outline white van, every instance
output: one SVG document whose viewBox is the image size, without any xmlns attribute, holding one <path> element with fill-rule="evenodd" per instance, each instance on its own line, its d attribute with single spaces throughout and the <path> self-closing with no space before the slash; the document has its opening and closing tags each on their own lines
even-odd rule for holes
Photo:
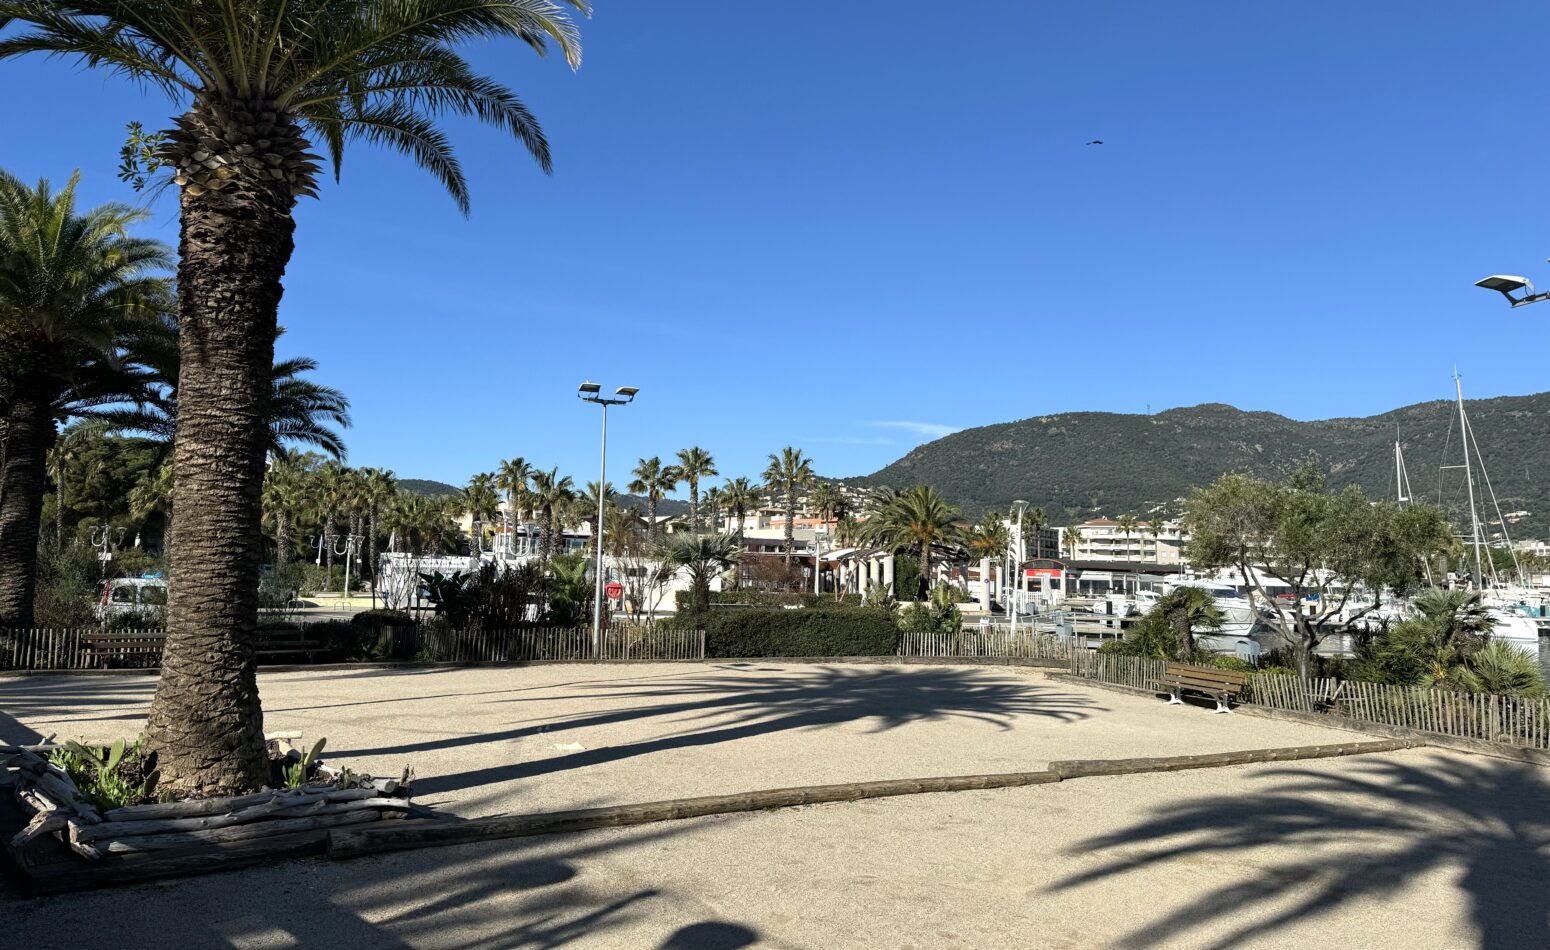
<svg viewBox="0 0 1550 950">
<path fill-rule="evenodd" d="M 99 619 L 118 614 L 133 612 L 157 614 L 164 610 L 167 602 L 167 581 L 160 578 L 119 578 L 105 581 L 97 613 Z"/>
</svg>

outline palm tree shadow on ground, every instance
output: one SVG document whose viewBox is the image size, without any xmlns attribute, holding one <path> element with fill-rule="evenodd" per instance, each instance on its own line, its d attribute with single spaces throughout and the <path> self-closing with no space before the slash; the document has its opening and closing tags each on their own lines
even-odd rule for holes
<svg viewBox="0 0 1550 950">
<path fill-rule="evenodd" d="M 1242 879 L 1199 895 L 1116 944 L 1123 947 L 1149 946 L 1168 939 L 1188 940 L 1197 946 L 1224 947 L 1251 944 L 1298 920 L 1338 911 L 1355 901 L 1393 898 L 1425 876 L 1454 869 L 1484 950 L 1550 945 L 1550 781 L 1540 768 L 1506 761 L 1439 756 L 1427 763 L 1374 757 L 1354 760 L 1335 770 L 1282 769 L 1260 772 L 1248 780 L 1266 786 L 1236 795 L 1191 800 L 1160 810 L 1145 822 L 1079 843 L 1070 854 L 1111 851 L 1115 856 L 1101 867 L 1058 881 L 1051 890 L 1067 890 L 1172 861 L 1184 887 L 1196 857 L 1241 858 Z M 1209 943 L 1196 929 L 1227 921 L 1244 923 Z M 1251 852 L 1267 848 L 1278 851 L 1272 859 Z"/>
<path fill-rule="evenodd" d="M 563 695 L 566 700 L 633 701 L 625 708 L 524 720 L 513 729 L 438 738 L 419 742 L 340 752 L 340 756 L 396 755 L 513 740 L 536 735 L 556 736 L 569 730 L 657 719 L 669 730 L 656 738 L 553 757 L 421 779 L 416 787 L 420 794 L 434 794 L 599 765 L 663 751 L 706 746 L 793 730 L 818 729 L 867 720 L 878 733 L 918 722 L 965 718 L 999 730 L 1011 730 L 1020 717 L 1046 717 L 1071 722 L 1103 710 L 1092 698 L 1034 681 L 986 677 L 980 671 L 951 668 L 914 669 L 823 667 L 799 670 L 758 670 L 766 675 L 753 679 L 731 669 L 661 682 L 623 681 L 604 688 Z M 553 702 L 553 696 L 505 700 L 510 703 Z"/>
</svg>

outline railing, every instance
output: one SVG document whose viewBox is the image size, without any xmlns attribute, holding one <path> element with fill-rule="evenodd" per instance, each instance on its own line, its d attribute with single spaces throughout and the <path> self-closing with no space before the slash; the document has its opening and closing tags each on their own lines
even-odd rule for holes
<svg viewBox="0 0 1550 950">
<path fill-rule="evenodd" d="M 1550 699 L 1459 692 L 1445 689 L 1394 685 L 1327 678 L 1303 679 L 1282 674 L 1256 673 L 1251 675 L 1242 699 L 1255 705 L 1312 713 L 1332 713 L 1369 723 L 1414 729 L 1459 738 L 1480 740 L 1550 751 Z M 1071 673 L 1096 681 L 1143 689 L 1154 689 L 1162 671 L 1163 661 L 1078 650 L 1071 655 Z"/>
<path fill-rule="evenodd" d="M 24 671 L 153 668 L 159 667 L 165 639 L 164 630 L 126 631 L 86 628 L 0 630 L 0 670 Z M 423 660 L 461 662 L 511 662 L 537 660 L 589 661 L 595 658 L 592 631 L 584 628 L 539 628 L 447 631 L 428 626 L 412 628 L 413 656 Z M 700 631 L 617 625 L 605 630 L 598 659 L 674 660 L 704 659 L 704 634 Z M 313 650 L 280 650 L 287 659 L 299 653 L 312 659 L 329 655 L 328 646 L 318 643 Z M 283 631 L 285 639 L 275 641 L 282 646 L 307 633 L 307 627 Z M 260 658 L 265 654 L 264 631 L 260 631 Z"/>
<path fill-rule="evenodd" d="M 956 633 L 930 632 L 905 632 L 900 634 L 898 655 L 908 657 L 953 658 L 1008 658 L 1066 660 L 1071 656 L 1069 644 L 1056 636 L 1025 631 L 1014 634 L 1007 630 L 981 630 L 971 626 Z"/>
</svg>

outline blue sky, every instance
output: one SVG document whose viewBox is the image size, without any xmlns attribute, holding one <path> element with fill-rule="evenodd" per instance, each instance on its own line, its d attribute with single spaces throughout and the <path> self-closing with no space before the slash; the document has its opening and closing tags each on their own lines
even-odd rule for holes
<svg viewBox="0 0 1550 950">
<path fill-rule="evenodd" d="M 1524 273 L 1548 286 L 1546 57 L 1517 52 L 1550 35 L 1543 4 L 1494 2 L 1487 13 L 1447 2 L 992 2 L 980 4 L 727 4 L 598 0 L 578 74 L 508 43 L 471 49 L 476 65 L 516 88 L 543 121 L 556 151 L 552 178 L 490 129 L 451 126 L 474 191 L 468 220 L 430 178 L 398 156 L 357 147 L 318 201 L 304 201 L 282 312 L 284 352 L 310 354 L 355 403 L 350 462 L 458 483 L 512 455 L 595 479 L 598 414 L 573 396 L 582 378 L 643 390 L 610 426 L 612 470 L 695 443 L 712 450 L 725 474 L 757 474 L 767 453 L 795 443 L 828 475 L 864 474 L 951 429 L 1074 409 L 1137 412 L 1216 401 L 1303 418 L 1366 414 L 1449 394 L 1455 362 L 1471 397 L 1544 391 L 1550 305 L 1513 311 L 1471 283 L 1490 272 Z M 113 174 L 126 120 L 161 128 L 173 110 L 156 96 L 61 60 L 0 63 L 0 165 L 27 179 L 82 170 L 87 200 L 134 199 Z M 156 203 L 155 231 L 176 242 L 175 209 L 169 195 Z"/>
</svg>

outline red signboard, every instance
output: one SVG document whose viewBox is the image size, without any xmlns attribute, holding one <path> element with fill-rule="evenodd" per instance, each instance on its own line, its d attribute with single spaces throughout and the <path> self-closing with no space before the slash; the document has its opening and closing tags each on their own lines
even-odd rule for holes
<svg viewBox="0 0 1550 950">
<path fill-rule="evenodd" d="M 1061 577 L 1062 573 L 1061 569 L 1055 568 L 1029 568 L 1024 570 L 1026 576 L 1032 578 L 1053 578 L 1057 579 Z"/>
<path fill-rule="evenodd" d="M 613 582 L 606 585 L 604 589 L 606 595 L 609 599 L 614 600 L 621 599 L 624 591 L 623 585 L 617 582 Z"/>
</svg>

